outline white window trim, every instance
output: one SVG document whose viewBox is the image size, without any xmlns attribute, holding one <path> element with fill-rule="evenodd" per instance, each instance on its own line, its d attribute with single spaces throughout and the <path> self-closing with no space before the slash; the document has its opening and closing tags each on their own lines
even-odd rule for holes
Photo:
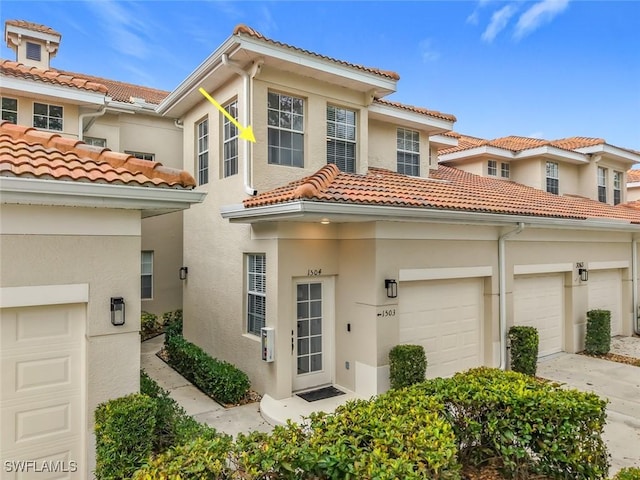
<svg viewBox="0 0 640 480">
<path fill-rule="evenodd" d="M 415 165 L 410 163 L 409 167 L 416 170 L 416 172 L 408 174 L 406 171 L 401 173 L 413 176 L 420 176 L 420 163 L 421 159 L 420 152 L 420 131 L 399 127 L 398 126 L 397 131 L 396 143 L 397 149 L 397 154 L 399 153 L 412 156 L 415 156 Z M 415 150 L 398 147 L 398 142 L 402 133 L 402 143 L 403 147 L 407 147 L 406 134 L 417 135 L 417 139 L 415 147 Z M 397 159 L 397 163 L 396 167 L 398 172 L 400 171 L 400 163 Z M 408 164 L 404 160 L 403 164 L 406 170 Z M 412 139 L 407 143 L 413 143 Z"/>
<path fill-rule="evenodd" d="M 297 165 L 293 164 L 293 156 L 292 159 L 292 164 L 288 165 L 280 162 L 272 162 L 270 157 L 267 162 L 271 165 L 276 165 L 293 167 L 298 168 L 304 168 L 304 137 L 305 133 L 304 129 L 305 119 L 305 98 L 278 92 L 271 91 L 267 94 L 274 94 L 280 97 L 288 97 L 292 99 L 300 100 L 302 103 L 302 128 L 300 129 L 293 128 L 293 123 L 291 128 L 285 128 L 280 126 L 270 125 L 268 117 L 270 111 L 276 111 L 279 117 L 281 113 L 289 113 L 287 112 L 283 112 L 278 106 L 278 109 L 269 108 L 267 103 L 267 129 L 289 132 L 293 134 L 297 134 L 302 135 L 303 139 L 302 158 L 302 165 Z M 293 151 L 297 151 L 292 148 L 292 157 L 293 155 Z M 283 148 L 279 144 L 277 148 Z M 268 141 L 268 148 L 271 147 Z"/>
<path fill-rule="evenodd" d="M 55 132 L 64 132 L 64 106 L 48 103 L 36 102 L 35 100 L 32 104 L 32 126 L 39 129 L 44 130 Z M 47 114 L 45 118 L 47 119 L 47 127 L 35 127 L 35 119 L 36 115 L 39 117 L 44 117 L 43 115 L 35 113 L 35 104 L 43 105 L 47 106 Z M 50 107 L 59 107 L 62 111 L 62 117 L 52 117 L 49 115 L 50 111 Z M 59 119 L 61 124 L 61 129 L 53 129 L 49 128 L 51 118 Z"/>
<path fill-rule="evenodd" d="M 5 112 L 6 112 L 15 114 L 16 120 L 16 125 L 18 122 L 18 118 L 19 102 L 17 98 L 10 97 L 4 96 L 0 96 L 0 121 L 9 121 L 2 118 Z M 10 100 L 14 100 L 16 103 L 16 108 L 15 110 L 11 110 L 3 108 L 2 107 L 2 100 L 4 100 L 5 99 Z"/>
<path fill-rule="evenodd" d="M 261 331 L 250 331 L 250 315 L 255 312 L 249 311 L 250 301 L 250 297 L 260 297 L 264 298 L 264 313 L 263 326 L 266 325 L 266 280 L 267 282 L 266 273 L 266 253 L 249 253 L 245 255 L 246 267 L 245 266 L 247 286 L 246 303 L 246 323 L 245 327 L 247 335 L 259 336 Z M 264 260 L 264 273 L 258 272 L 252 272 L 250 269 L 250 257 L 262 257 Z M 263 279 L 262 284 L 265 291 L 251 290 L 250 285 L 251 287 L 250 274 L 262 275 Z"/>
<path fill-rule="evenodd" d="M 344 125 L 347 127 L 353 126 L 355 133 L 354 140 L 350 140 L 346 138 L 331 136 L 330 137 L 327 131 L 327 142 L 332 141 L 338 141 L 343 142 L 354 145 L 353 170 L 352 174 L 357 171 L 357 161 L 358 123 L 358 112 L 349 108 L 339 106 L 330 104 L 327 104 L 327 111 L 329 107 L 339 109 L 355 113 L 354 114 L 354 124 L 352 125 L 344 122 L 340 122 L 333 120 L 329 120 L 328 116 L 327 114 L 326 123 L 327 127 L 331 123 L 338 125 Z M 327 164 L 329 162 L 327 157 Z M 328 157 L 328 151 L 326 156 Z"/>
<path fill-rule="evenodd" d="M 607 173 L 607 169 L 603 167 L 597 167 L 597 177 L 598 197 L 598 201 L 605 203 L 608 201 L 607 183 L 608 177 Z M 603 194 L 601 197 L 601 193 Z"/>
<path fill-rule="evenodd" d="M 545 190 L 547 193 L 558 194 L 560 193 L 559 184 L 559 164 L 556 162 L 547 161 L 545 165 Z M 557 192 L 549 192 L 548 185 L 548 181 L 549 179 L 557 181 Z M 553 170 L 552 175 L 549 174 L 549 165 L 554 166 Z"/>
<path fill-rule="evenodd" d="M 497 176 L 497 171 L 498 173 L 497 166 L 497 161 L 495 160 L 488 160 L 487 165 L 487 175 L 490 176 Z"/>
<path fill-rule="evenodd" d="M 132 156 L 136 158 L 148 161 L 152 161 L 155 162 L 155 153 L 143 152 L 137 151 L 125 150 L 124 153 Z M 149 158 L 146 157 L 151 157 Z"/>
<path fill-rule="evenodd" d="M 510 163 L 506 162 L 501 162 L 500 167 L 500 177 L 502 178 L 509 179 L 510 177 Z"/>
<path fill-rule="evenodd" d="M 238 128 L 224 115 L 222 124 L 223 134 L 222 159 L 223 157 L 222 173 L 223 179 L 238 174 L 239 150 L 238 152 L 239 144 L 238 140 L 239 136 Z M 224 106 L 225 111 L 231 115 L 236 120 L 238 120 L 238 101 L 236 99 Z M 236 147 L 235 149 L 236 153 L 235 157 L 231 157 L 227 158 L 225 145 L 233 143 L 231 142 L 235 142 Z M 228 138 L 226 136 L 227 125 L 236 134 Z M 232 115 L 230 110 L 235 104 L 235 108 L 236 116 Z M 231 172 L 227 174 L 228 170 L 227 167 L 229 164 Z M 232 170 L 231 166 L 236 166 Z M 235 165 L 233 162 L 235 159 Z"/>
<path fill-rule="evenodd" d="M 209 184 L 209 126 L 208 117 L 207 117 L 196 123 L 196 169 L 198 184 L 199 185 Z M 201 136 L 200 133 L 200 126 L 206 123 L 207 133 Z M 200 147 L 200 140 L 206 139 L 206 147 L 201 152 Z M 207 159 L 207 165 L 204 169 L 202 159 Z"/>
<path fill-rule="evenodd" d="M 141 290 L 141 300 L 154 300 L 154 251 L 150 250 L 145 250 L 141 252 L 141 281 L 143 277 L 151 277 L 151 295 L 147 297 L 143 297 L 142 287 Z M 151 273 L 144 273 L 142 270 L 142 266 L 144 263 L 144 254 L 150 254 L 151 261 L 150 263 Z"/>
</svg>

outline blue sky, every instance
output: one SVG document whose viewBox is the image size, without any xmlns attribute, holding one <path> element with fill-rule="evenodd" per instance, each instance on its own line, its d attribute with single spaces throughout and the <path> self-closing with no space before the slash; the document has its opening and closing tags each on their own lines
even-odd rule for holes
<svg viewBox="0 0 640 480">
<path fill-rule="evenodd" d="M 553 139 L 576 135 L 604 138 L 611 144 L 640 151 L 640 2 L 553 0 L 521 1 L 429 1 L 323 2 L 173 1 L 22 1 L 3 0 L 0 12 L 3 23 L 7 19 L 21 19 L 48 25 L 62 33 L 62 45 L 52 67 L 172 90 L 230 35 L 236 24 L 245 23 L 271 38 L 339 59 L 398 72 L 401 78 L 397 92 L 388 98 L 457 115 L 456 131 L 484 138 L 519 135 Z M 1 57 L 13 59 L 15 55 L 3 45 Z"/>
</svg>

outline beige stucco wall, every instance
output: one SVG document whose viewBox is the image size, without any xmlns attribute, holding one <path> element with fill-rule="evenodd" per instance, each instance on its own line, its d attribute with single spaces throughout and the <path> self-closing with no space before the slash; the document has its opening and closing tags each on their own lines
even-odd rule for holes
<svg viewBox="0 0 640 480">
<path fill-rule="evenodd" d="M 86 395 L 84 401 L 85 407 L 88 472 L 94 469 L 93 413 L 98 403 L 136 391 L 139 387 L 140 343 L 138 331 L 140 326 L 140 217 L 139 211 L 79 208 L 26 206 L 22 205 L 1 205 L 0 212 L 2 219 L 0 226 L 0 249 L 2 256 L 0 267 L 0 287 L 46 285 L 89 284 L 85 349 Z M 119 327 L 113 326 L 110 321 L 110 297 L 122 296 L 126 303 L 126 325 Z"/>
<path fill-rule="evenodd" d="M 63 131 L 45 130 L 43 131 L 59 134 L 72 138 L 78 138 L 78 106 L 56 99 L 35 99 L 31 97 L 18 96 L 11 94 L 0 92 L 1 95 L 10 98 L 17 99 L 18 107 L 18 114 L 17 124 L 33 127 L 33 103 L 41 103 L 63 107 Z"/>
<path fill-rule="evenodd" d="M 397 171 L 397 133 L 398 125 L 371 119 L 369 122 L 368 138 L 369 142 L 368 148 L 369 154 L 368 164 L 372 167 L 384 168 L 393 171 Z M 429 151 L 430 151 L 428 134 L 423 131 L 418 131 L 420 142 L 419 148 L 420 152 L 420 176 L 427 178 L 430 166 L 429 161 L 430 160 Z"/>
</svg>

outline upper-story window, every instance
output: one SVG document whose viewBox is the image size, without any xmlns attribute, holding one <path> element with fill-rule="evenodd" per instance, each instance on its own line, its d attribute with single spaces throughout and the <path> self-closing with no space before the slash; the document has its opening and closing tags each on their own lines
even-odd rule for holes
<svg viewBox="0 0 640 480">
<path fill-rule="evenodd" d="M 553 194 L 559 194 L 559 174 L 558 163 L 552 162 L 546 162 L 546 191 Z"/>
<path fill-rule="evenodd" d="M 1 97 L 1 119 L 4 121 L 8 121 L 14 124 L 18 123 L 17 122 L 17 117 L 18 103 L 17 99 L 5 97 Z"/>
<path fill-rule="evenodd" d="M 510 176 L 510 164 L 508 163 L 501 163 L 501 177 L 503 178 L 507 178 L 507 180 Z"/>
<path fill-rule="evenodd" d="M 304 167 L 304 99 L 277 93 L 268 92 L 268 163 L 273 164 L 298 167 Z"/>
<path fill-rule="evenodd" d="M 197 176 L 199 185 L 208 184 L 209 159 L 208 154 L 209 150 L 208 133 L 209 135 L 208 119 L 206 119 L 197 124 L 196 130 L 197 138 Z"/>
<path fill-rule="evenodd" d="M 144 160 L 153 161 L 155 161 L 155 154 L 153 153 L 144 152 L 132 151 L 125 150 L 124 153 L 131 155 L 136 158 Z"/>
<path fill-rule="evenodd" d="M 34 43 L 30 42 L 26 42 L 26 58 L 30 60 L 41 61 L 41 45 Z"/>
<path fill-rule="evenodd" d="M 356 112 L 344 108 L 328 105 L 327 108 L 327 163 L 332 163 L 337 165 L 342 171 L 349 172 L 355 172 L 356 158 Z"/>
<path fill-rule="evenodd" d="M 489 160 L 487 166 L 487 174 L 490 176 L 497 176 L 497 161 L 493 160 Z"/>
<path fill-rule="evenodd" d="M 607 203 L 607 173 L 606 169 L 602 167 L 598 167 L 597 171 L 598 193 L 598 199 L 600 202 Z"/>
<path fill-rule="evenodd" d="M 398 173 L 415 176 L 420 176 L 420 145 L 419 132 L 402 128 L 397 128 L 397 169 Z"/>
<path fill-rule="evenodd" d="M 53 105 L 38 103 L 34 103 L 33 112 L 33 127 L 51 130 L 62 131 L 63 129 L 63 107 Z"/>
<path fill-rule="evenodd" d="M 83 140 L 85 144 L 93 146 L 105 148 L 107 146 L 107 142 L 105 138 L 93 137 L 84 136 L 82 139 Z"/>
<path fill-rule="evenodd" d="M 613 201 L 614 199 L 614 205 L 621 203 L 621 195 L 623 179 L 623 172 L 614 171 L 614 188 L 613 192 L 614 196 Z"/>
<path fill-rule="evenodd" d="M 238 130 L 235 124 L 229 120 L 226 116 L 223 116 L 223 176 L 228 177 L 238 173 Z M 238 105 L 236 100 L 224 107 L 231 117 L 236 120 L 238 119 Z"/>
</svg>

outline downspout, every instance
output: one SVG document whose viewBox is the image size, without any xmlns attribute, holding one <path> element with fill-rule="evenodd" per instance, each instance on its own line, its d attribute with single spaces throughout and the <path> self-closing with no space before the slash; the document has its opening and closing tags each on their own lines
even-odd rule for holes
<svg viewBox="0 0 640 480">
<path fill-rule="evenodd" d="M 524 230 L 525 226 L 524 222 L 519 222 L 516 228 L 503 234 L 499 237 L 498 244 L 499 281 L 499 329 L 500 351 L 500 361 L 499 368 L 503 370 L 506 368 L 506 352 L 507 348 L 506 335 L 506 269 L 505 246 L 506 240 L 511 236 L 520 234 Z"/>
<path fill-rule="evenodd" d="M 106 105 L 102 105 L 99 111 L 95 112 L 87 113 L 79 115 L 79 128 L 78 139 L 83 142 L 85 129 L 84 126 L 84 118 L 92 118 L 92 122 L 96 118 L 105 114 L 106 112 Z M 90 128 L 89 124 L 86 129 Z"/>
<path fill-rule="evenodd" d="M 633 330 L 636 335 L 640 335 L 640 324 L 638 298 L 638 269 L 637 240 L 634 235 L 632 242 L 632 296 L 634 321 L 633 324 Z"/>
<path fill-rule="evenodd" d="M 222 63 L 243 78 L 244 101 L 243 104 L 243 119 L 249 126 L 250 114 L 250 96 L 251 88 L 250 75 L 229 59 L 227 54 L 222 54 Z M 252 147 L 251 142 L 247 141 L 246 140 L 245 145 L 243 162 L 244 172 L 244 188 L 246 193 L 252 196 L 256 195 L 257 191 L 251 186 L 251 174 L 250 170 L 251 166 Z"/>
</svg>

